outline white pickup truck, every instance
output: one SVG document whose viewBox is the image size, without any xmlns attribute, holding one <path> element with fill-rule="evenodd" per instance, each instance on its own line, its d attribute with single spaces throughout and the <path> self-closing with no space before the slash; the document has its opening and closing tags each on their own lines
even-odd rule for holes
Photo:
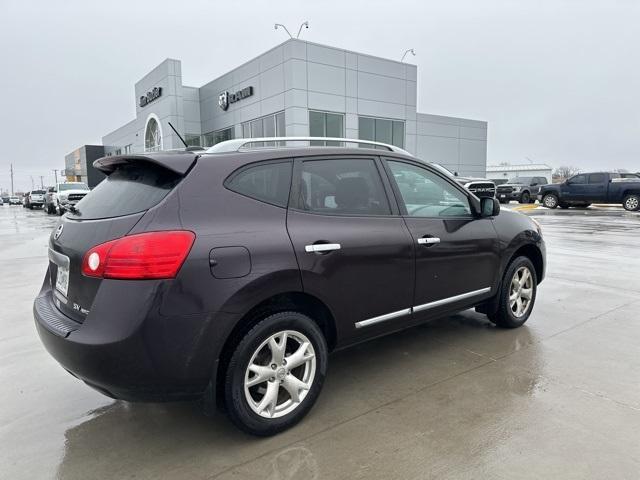
<svg viewBox="0 0 640 480">
<path fill-rule="evenodd" d="M 49 188 L 45 196 L 45 201 L 44 210 L 50 214 L 56 213 L 60 215 L 64 214 L 66 210 L 73 206 L 83 198 L 90 190 L 88 186 L 82 182 L 65 182 L 63 183 L 59 183 L 54 186 Z"/>
</svg>

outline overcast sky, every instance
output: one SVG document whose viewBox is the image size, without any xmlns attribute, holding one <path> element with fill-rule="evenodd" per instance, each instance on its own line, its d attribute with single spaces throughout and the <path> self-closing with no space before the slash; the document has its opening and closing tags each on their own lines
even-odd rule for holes
<svg viewBox="0 0 640 480">
<path fill-rule="evenodd" d="M 168 56 L 182 60 L 183 83 L 198 87 L 287 39 L 283 30 L 274 31 L 274 22 L 285 23 L 293 32 L 304 19 L 311 23 L 301 39 L 399 60 L 405 50 L 413 47 L 418 55 L 407 60 L 418 65 L 418 112 L 482 119 L 489 122 L 488 163 L 527 163 L 526 158 L 556 166 L 572 164 L 585 170 L 623 168 L 640 171 L 640 1 L 549 0 L 545 1 L 370 1 L 189 1 L 53 1 L 0 0 L 0 190 L 9 187 L 9 163 L 14 165 L 16 189 L 28 188 L 43 175 L 45 184 L 53 183 L 53 168 L 64 169 L 64 155 L 82 144 L 100 144 L 103 135 L 135 118 L 134 83 Z"/>
</svg>

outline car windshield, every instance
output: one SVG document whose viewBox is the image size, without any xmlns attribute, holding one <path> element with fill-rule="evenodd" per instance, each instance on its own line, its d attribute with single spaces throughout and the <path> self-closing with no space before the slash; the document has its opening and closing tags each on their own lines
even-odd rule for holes
<svg viewBox="0 0 640 480">
<path fill-rule="evenodd" d="M 59 191 L 74 190 L 89 190 L 88 186 L 84 183 L 68 183 L 64 184 L 60 184 L 59 187 Z"/>
<path fill-rule="evenodd" d="M 531 183 L 533 177 L 518 177 L 510 179 L 508 183 L 515 184 L 522 184 L 526 185 Z"/>
<path fill-rule="evenodd" d="M 31 191 L 31 194 L 43 194 L 46 192 L 43 190 L 35 190 Z"/>
</svg>

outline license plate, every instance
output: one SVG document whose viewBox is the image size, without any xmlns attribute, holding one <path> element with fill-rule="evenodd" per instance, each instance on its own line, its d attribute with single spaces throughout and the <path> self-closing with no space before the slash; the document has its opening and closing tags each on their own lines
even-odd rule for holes
<svg viewBox="0 0 640 480">
<path fill-rule="evenodd" d="M 57 269 L 56 282 L 55 286 L 57 290 L 61 293 L 66 297 L 67 296 L 69 281 L 69 272 L 68 268 L 58 265 Z"/>
<path fill-rule="evenodd" d="M 501 194 L 500 197 L 502 198 L 506 198 L 506 195 L 505 194 Z"/>
</svg>

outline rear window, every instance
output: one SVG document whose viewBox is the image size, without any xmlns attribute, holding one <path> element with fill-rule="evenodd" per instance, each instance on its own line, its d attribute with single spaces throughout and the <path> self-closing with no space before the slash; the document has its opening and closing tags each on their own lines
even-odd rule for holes
<svg viewBox="0 0 640 480">
<path fill-rule="evenodd" d="M 124 165 L 118 168 L 82 199 L 76 206 L 75 211 L 69 211 L 70 215 L 82 220 L 117 217 L 142 212 L 158 204 L 177 184 L 181 177 L 173 172 L 158 166 L 147 163 Z"/>
<path fill-rule="evenodd" d="M 31 191 L 31 194 L 44 194 L 45 192 L 45 190 L 35 190 Z"/>
</svg>

